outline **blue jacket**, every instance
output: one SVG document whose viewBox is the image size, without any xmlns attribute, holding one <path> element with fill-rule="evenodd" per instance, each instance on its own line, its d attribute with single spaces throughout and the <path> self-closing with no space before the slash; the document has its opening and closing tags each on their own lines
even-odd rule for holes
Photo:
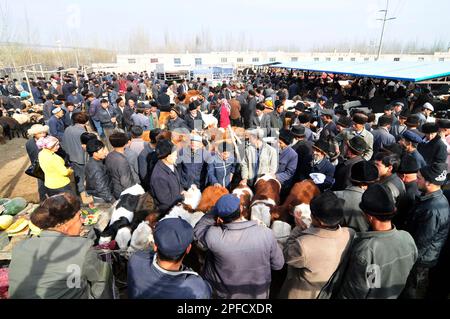
<svg viewBox="0 0 450 319">
<path fill-rule="evenodd" d="M 277 179 L 279 180 L 283 187 L 287 187 L 291 185 L 297 168 L 298 158 L 298 154 L 290 147 L 288 147 L 280 153 L 278 169 L 276 175 Z"/>
<path fill-rule="evenodd" d="M 181 186 L 180 179 L 177 169 L 175 167 L 175 172 L 173 171 L 166 165 L 161 161 L 158 161 L 153 170 L 150 181 L 150 190 L 151 194 L 156 202 L 158 209 L 162 212 L 166 212 L 176 204 L 184 199 L 181 193 L 183 190 Z"/>
<path fill-rule="evenodd" d="M 181 271 L 169 271 L 162 268 L 157 264 L 155 253 L 146 251 L 139 251 L 131 256 L 128 265 L 128 295 L 130 299 L 207 299 L 211 298 L 211 288 L 209 284 L 200 277 L 197 273 L 182 265 Z"/>
<path fill-rule="evenodd" d="M 325 181 L 323 184 L 319 185 L 318 184 L 319 188 L 322 192 L 330 188 L 334 184 L 334 180 L 335 166 L 333 166 L 329 160 L 325 158 L 319 164 L 315 165 L 312 166 L 312 167 L 311 173 L 321 173 L 325 175 L 326 177 Z"/>
<path fill-rule="evenodd" d="M 417 198 L 415 207 L 410 214 L 407 222 L 407 226 L 406 230 L 412 235 L 416 244 L 418 251 L 418 257 L 417 264 L 423 267 L 432 267 L 436 265 L 442 249 L 447 239 L 450 225 L 449 210 L 449 204 L 446 198 L 443 194 L 442 190 L 437 191 L 429 194 L 423 195 Z"/>
<path fill-rule="evenodd" d="M 44 102 L 42 98 L 42 95 L 39 89 L 35 87 L 31 87 L 33 88 L 31 90 L 34 98 L 35 104 L 39 104 Z"/>
<path fill-rule="evenodd" d="M 415 158 L 419 166 L 419 169 L 423 167 L 427 166 L 427 164 L 425 160 L 421 154 L 419 153 L 417 149 L 410 153 L 411 156 Z"/>
<path fill-rule="evenodd" d="M 207 150 L 203 149 L 198 151 L 193 154 L 192 153 L 190 148 L 184 148 L 180 150 L 177 163 L 179 163 L 181 176 L 181 183 L 184 189 L 189 189 L 192 184 L 195 184 L 202 191 L 205 187 L 207 182 L 208 170 L 208 165 L 211 161 L 211 154 Z"/>
<path fill-rule="evenodd" d="M 218 156 L 218 154 L 215 154 L 212 159 L 211 163 L 208 164 L 208 183 L 212 185 L 216 184 L 220 184 L 225 187 L 228 187 L 231 182 L 231 174 L 235 173 L 237 163 L 235 162 L 235 158 L 232 156 L 225 161 Z"/>
<path fill-rule="evenodd" d="M 233 222 L 221 225 L 216 225 L 212 214 L 205 214 L 194 227 L 194 234 L 200 245 L 208 250 L 204 267 L 204 278 L 211 284 L 216 297 L 230 299 L 236 298 L 245 299 L 261 299 L 268 298 L 271 281 L 271 270 L 280 270 L 284 264 L 284 259 L 282 251 L 276 239 L 272 230 L 253 221 Z"/>
<path fill-rule="evenodd" d="M 133 123 L 134 126 L 139 126 L 145 131 L 151 130 L 150 129 L 150 122 L 148 117 L 143 114 L 135 113 L 131 115 L 131 119 Z"/>
<path fill-rule="evenodd" d="M 64 123 L 62 119 L 58 119 L 54 114 L 50 119 L 48 124 L 49 126 L 49 133 L 50 135 L 55 137 L 59 139 L 58 140 L 62 141 L 63 135 L 64 135 L 65 127 Z"/>
<path fill-rule="evenodd" d="M 100 108 L 101 110 L 101 104 L 99 99 L 95 99 L 90 103 L 89 108 L 88 112 L 92 120 L 98 121 L 98 112 Z"/>
<path fill-rule="evenodd" d="M 83 101 L 81 94 L 78 94 L 74 95 L 72 94 L 68 96 L 67 101 L 73 103 L 76 107 L 81 105 Z"/>
<path fill-rule="evenodd" d="M 371 132 L 373 136 L 374 140 L 373 145 L 373 154 L 376 154 L 383 146 L 387 146 L 396 143 L 395 137 L 394 136 L 390 134 L 388 130 L 383 128 L 380 128 L 376 129 Z"/>
</svg>

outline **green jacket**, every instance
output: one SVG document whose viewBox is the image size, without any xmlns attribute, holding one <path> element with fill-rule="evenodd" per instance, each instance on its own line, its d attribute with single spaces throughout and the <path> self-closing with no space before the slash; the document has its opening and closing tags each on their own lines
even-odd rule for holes
<svg viewBox="0 0 450 319">
<path fill-rule="evenodd" d="M 111 267 L 108 263 L 101 261 L 93 247 L 93 241 L 83 237 L 71 237 L 55 231 L 43 231 L 40 236 L 27 239 L 16 245 L 13 250 L 9 271 L 9 292 L 10 298 L 17 299 L 75 299 L 112 298 L 112 276 Z"/>
<path fill-rule="evenodd" d="M 413 239 L 410 234 L 404 231 L 400 231 L 395 228 L 393 230 L 384 232 L 378 231 L 370 231 L 357 234 L 352 244 L 347 266 L 343 275 L 341 287 L 337 289 L 337 293 L 336 297 L 339 299 L 396 299 L 401 293 L 405 285 L 410 272 L 418 256 L 418 251 Z"/>
</svg>

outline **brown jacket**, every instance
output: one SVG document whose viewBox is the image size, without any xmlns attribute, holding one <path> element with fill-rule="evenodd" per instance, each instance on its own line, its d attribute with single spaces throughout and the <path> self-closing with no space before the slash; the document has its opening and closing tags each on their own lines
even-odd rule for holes
<svg viewBox="0 0 450 319">
<path fill-rule="evenodd" d="M 239 101 L 233 98 L 229 102 L 231 108 L 230 113 L 230 119 L 235 120 L 240 119 L 241 117 L 240 110 L 241 112 L 241 106 Z"/>
<path fill-rule="evenodd" d="M 312 226 L 303 231 L 299 227 L 294 228 L 289 237 L 285 246 L 284 251 L 285 260 L 288 266 L 288 273 L 280 294 L 280 298 L 297 299 L 315 299 L 336 270 L 339 265 L 344 254 L 348 249 L 355 232 L 351 228 L 341 227 L 336 230 L 328 230 Z"/>
</svg>

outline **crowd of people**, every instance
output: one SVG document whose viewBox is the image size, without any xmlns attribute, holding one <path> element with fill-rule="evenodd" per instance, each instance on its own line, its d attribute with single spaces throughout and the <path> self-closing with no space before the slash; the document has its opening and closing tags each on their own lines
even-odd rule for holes
<svg viewBox="0 0 450 319">
<path fill-rule="evenodd" d="M 232 194 L 222 196 L 214 207 L 193 227 L 181 218 L 164 219 L 154 223 L 154 248 L 137 252 L 128 260 L 128 298 L 288 298 L 292 299 L 337 298 L 448 298 L 449 277 L 445 270 L 449 263 L 448 235 L 450 224 L 447 184 L 450 161 L 450 119 L 436 118 L 431 91 L 423 86 L 397 81 L 356 79 L 342 87 L 342 78 L 274 70 L 211 86 L 206 80 L 194 79 L 171 83 L 157 80 L 146 72 L 125 74 L 105 73 L 55 75 L 31 81 L 31 88 L 5 78 L 0 79 L 1 95 L 20 95 L 20 90 L 32 92 L 35 103 L 43 103 L 43 123 L 31 127 L 26 147 L 31 163 L 39 163 L 44 175 L 44 180 L 37 179 L 41 206 L 31 215 L 31 221 L 43 230 L 41 235 L 24 241 L 15 247 L 10 267 L 10 294 L 12 298 L 112 298 L 111 270 L 95 254 L 93 237 L 81 237 L 80 204 L 88 197 L 94 203 L 114 203 L 125 190 L 139 183 L 154 200 L 161 219 L 182 201 L 193 184 L 202 191 L 209 186 L 224 187 L 231 191 L 239 185 L 254 186 L 257 179 L 270 174 L 281 183 L 281 202 L 296 183 L 311 178 L 321 191 L 310 203 L 312 224 L 308 227 L 296 219 L 286 243 L 278 243 L 271 229 L 244 217 L 240 200 Z M 197 273 L 185 265 L 184 261 L 195 249 L 207 252 Z M 82 283 L 77 287 L 66 285 L 67 265 L 79 265 Z M 242 148 L 236 144 L 231 128 L 246 130 Z M 215 141 L 207 133 L 214 128 L 229 137 Z M 343 103 L 356 100 L 363 102 L 360 108 L 346 109 Z M 271 281 L 282 277 L 279 289 Z"/>
</svg>

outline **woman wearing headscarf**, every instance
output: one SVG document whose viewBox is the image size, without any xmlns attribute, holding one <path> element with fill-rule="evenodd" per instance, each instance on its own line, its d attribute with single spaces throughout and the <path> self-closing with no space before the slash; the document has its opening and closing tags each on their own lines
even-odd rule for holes
<svg viewBox="0 0 450 319">
<path fill-rule="evenodd" d="M 43 170 L 45 178 L 44 183 L 46 190 L 46 192 L 49 197 L 64 192 L 72 192 L 72 189 L 70 185 L 70 177 L 73 173 L 73 169 L 65 167 L 65 160 L 56 153 L 60 149 L 60 144 L 58 139 L 52 136 L 47 136 L 39 139 L 36 143 L 37 147 L 42 150 L 39 152 L 38 159 L 42 170 Z"/>
</svg>

